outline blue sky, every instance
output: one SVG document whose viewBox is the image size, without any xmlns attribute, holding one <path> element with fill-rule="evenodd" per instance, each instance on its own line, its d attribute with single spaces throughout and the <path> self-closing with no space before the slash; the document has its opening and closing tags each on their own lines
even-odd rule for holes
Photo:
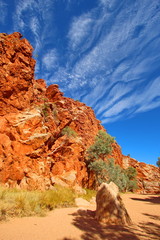
<svg viewBox="0 0 160 240">
<path fill-rule="evenodd" d="M 94 109 L 97 117 L 111 135 L 115 136 L 117 141 L 121 146 L 124 154 L 129 154 L 137 160 L 152 164 L 156 163 L 157 159 L 160 155 L 160 26 L 160 0 L 59 0 L 0 0 L 0 32 L 11 33 L 15 31 L 21 32 L 24 37 L 28 39 L 34 48 L 34 57 L 37 61 L 35 72 L 36 79 L 41 78 L 45 79 L 48 85 L 56 83 L 65 94 L 66 97 L 70 97 L 83 102 Z"/>
</svg>

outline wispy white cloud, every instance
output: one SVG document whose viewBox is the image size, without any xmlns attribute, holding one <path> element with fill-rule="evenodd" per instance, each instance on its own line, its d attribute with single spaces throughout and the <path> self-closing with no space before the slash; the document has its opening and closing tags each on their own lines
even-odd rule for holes
<svg viewBox="0 0 160 240">
<path fill-rule="evenodd" d="M 71 47 L 74 51 L 81 43 L 82 45 L 82 41 L 86 41 L 86 39 L 89 35 L 90 31 L 91 28 L 93 23 L 93 18 L 92 20 L 91 14 L 87 13 L 88 14 L 84 14 L 79 17 L 74 18 L 73 22 L 72 23 L 68 34 L 69 42 L 69 47 Z"/>
<path fill-rule="evenodd" d="M 28 20 L 30 16 L 29 17 L 29 13 L 27 13 L 27 16 L 24 16 L 24 12 L 27 10 L 33 10 L 35 5 L 35 1 L 33 0 L 25 0 L 27 1 L 20 0 L 16 0 L 16 9 L 13 15 L 14 23 L 14 30 L 21 29 L 19 30 L 24 31 L 25 26 L 26 28 L 27 23 L 26 23 Z"/>
<path fill-rule="evenodd" d="M 160 106 L 160 77 L 158 77 L 152 82 L 143 88 L 143 91 L 141 88 L 141 91 L 135 92 L 133 94 L 123 98 L 106 111 L 103 115 L 103 121 L 104 123 L 116 121 L 116 120 L 121 118 L 125 116 L 125 115 L 128 116 L 131 112 L 132 116 L 133 116 L 138 113 L 147 111 L 155 108 Z"/>
<path fill-rule="evenodd" d="M 43 56 L 42 61 L 42 63 L 46 69 L 47 70 L 49 71 L 54 69 L 57 65 L 58 61 L 58 55 L 56 49 L 53 49 L 51 50 Z"/>
<path fill-rule="evenodd" d="M 42 77 L 44 76 L 48 78 L 51 74 L 52 68 L 54 70 L 57 58 L 57 54 L 52 45 L 45 50 L 46 46 L 47 45 L 52 43 L 52 39 L 54 35 L 53 24 L 54 14 L 54 0 L 45 0 L 45 8 L 44 6 L 44 2 L 40 0 L 34 1 L 36 0 L 16 0 L 15 12 L 13 12 L 14 31 L 20 31 L 25 37 L 30 38 L 31 43 L 34 48 L 34 56 L 37 61 L 35 70 L 36 74 L 36 77 Z M 41 73 L 42 69 L 50 72 L 50 74 L 46 73 Z"/>
<path fill-rule="evenodd" d="M 154 101 L 154 98 L 159 99 L 156 91 L 153 91 L 156 86 L 150 87 L 148 76 L 149 73 L 153 73 L 156 69 L 160 67 L 159 61 L 160 57 L 157 51 L 160 37 L 157 22 L 157 14 L 153 14 L 156 8 L 156 4 L 147 0 L 141 4 L 134 3 L 136 5 L 129 4 L 114 16 L 112 11 L 116 10 L 117 1 L 112 2 L 110 1 L 101 1 L 106 10 L 103 7 L 103 12 L 100 16 L 99 22 L 101 25 L 101 29 L 105 24 L 108 31 L 104 30 L 95 45 L 90 45 L 90 50 L 77 61 L 73 68 L 72 74 L 79 76 L 86 86 L 90 86 L 88 93 L 81 99 L 95 109 L 99 116 L 106 120 L 107 122 L 116 120 L 125 116 L 134 116 L 134 114 L 142 111 L 160 106 L 159 100 Z M 94 29 L 96 24 L 93 24 L 90 30 L 90 35 L 91 39 L 96 39 L 96 32 Z M 69 84 L 73 84 L 74 91 L 79 88 L 78 81 L 76 85 L 74 77 Z M 139 94 L 139 88 L 143 88 L 143 94 Z M 95 80 L 93 85 L 91 85 L 92 79 Z M 158 90 L 160 92 L 159 86 L 156 81 Z M 106 24 L 111 22 L 111 27 Z M 152 75 L 152 81 L 156 82 Z M 78 44 L 82 43 L 80 38 Z M 82 96 L 81 92 L 79 91 L 80 96 Z M 148 100 L 144 100 L 146 97 Z M 128 83 L 127 85 L 123 83 Z"/>
<path fill-rule="evenodd" d="M 29 30 L 37 54 L 39 55 L 36 70 L 37 74 L 45 78 L 49 84 L 54 83 L 58 83 L 63 91 L 70 96 L 83 101 L 94 108 L 99 117 L 105 122 L 116 121 L 121 118 L 134 116 L 134 115 L 154 108 L 160 106 L 159 95 L 160 90 L 159 81 L 157 73 L 160 66 L 160 55 L 158 51 L 160 43 L 160 35 L 159 30 L 160 20 L 158 11 L 157 2 L 148 0 L 138 1 L 101 0 L 97 1 L 97 6 L 89 11 L 73 17 L 68 25 L 68 34 L 65 36 L 60 35 L 55 41 L 57 29 L 54 28 L 55 21 L 54 16 L 56 3 L 59 1 L 45 0 L 45 7 L 41 0 L 16 0 L 16 11 L 13 13 L 14 17 L 14 29 L 23 32 Z M 61 1 L 64 7 L 65 5 L 68 12 L 73 5 L 73 1 Z M 80 4 L 80 0 L 76 5 Z"/>
<path fill-rule="evenodd" d="M 0 23 L 3 24 L 4 24 L 7 16 L 7 3 L 6 5 L 5 1 L 0 0 Z"/>
<path fill-rule="evenodd" d="M 111 88 L 110 86 L 109 92 L 108 90 L 107 94 L 103 100 L 101 100 L 100 104 L 97 104 L 95 108 L 98 115 L 103 114 L 103 111 L 106 111 L 106 109 L 112 109 L 118 102 L 122 101 L 122 98 L 125 98 L 126 94 L 129 94 L 132 90 L 136 84 L 137 83 L 128 84 L 122 83 L 124 82 L 120 82 Z M 105 89 L 105 86 L 104 87 Z M 125 109 L 125 106 L 124 107 Z"/>
<path fill-rule="evenodd" d="M 30 31 L 30 35 L 32 39 L 32 43 L 34 46 L 35 52 L 39 52 L 37 51 L 41 48 L 40 33 L 41 33 L 40 28 L 40 22 L 38 18 L 37 10 L 39 5 L 37 4 L 39 3 L 33 0 L 25 0 L 27 1 L 20 0 L 16 0 L 16 7 L 15 12 L 13 12 L 14 31 L 19 31 L 23 34 L 25 34 L 26 31 Z"/>
</svg>

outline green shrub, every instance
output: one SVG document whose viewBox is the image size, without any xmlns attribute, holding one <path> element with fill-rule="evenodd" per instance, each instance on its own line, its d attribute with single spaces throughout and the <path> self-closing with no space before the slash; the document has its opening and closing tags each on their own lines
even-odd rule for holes
<svg viewBox="0 0 160 240">
<path fill-rule="evenodd" d="M 158 157 L 158 161 L 156 163 L 159 168 L 160 168 L 160 157 Z"/>
<path fill-rule="evenodd" d="M 67 126 L 64 128 L 63 129 L 61 132 L 62 135 L 66 135 L 68 137 L 77 137 L 77 134 L 71 127 Z"/>
<path fill-rule="evenodd" d="M 90 160 L 104 159 L 106 155 L 110 154 L 112 150 L 112 146 L 111 146 L 114 141 L 114 138 L 112 137 L 107 133 L 101 130 L 100 130 L 97 135 L 95 139 L 95 143 L 92 145 L 90 147 L 87 151 L 87 159 Z"/>
<path fill-rule="evenodd" d="M 42 107 L 42 113 L 45 118 L 48 116 L 49 104 L 45 103 L 44 103 Z"/>
</svg>

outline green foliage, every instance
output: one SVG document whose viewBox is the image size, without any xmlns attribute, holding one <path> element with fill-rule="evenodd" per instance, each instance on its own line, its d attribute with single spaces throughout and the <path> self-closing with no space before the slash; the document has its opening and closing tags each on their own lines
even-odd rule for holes
<svg viewBox="0 0 160 240">
<path fill-rule="evenodd" d="M 77 134 L 71 127 L 67 126 L 64 128 L 63 129 L 61 133 L 62 135 L 66 135 L 68 137 L 76 137 L 77 135 Z"/>
<path fill-rule="evenodd" d="M 111 153 L 112 149 L 111 143 L 112 144 L 114 142 L 114 138 L 112 137 L 107 133 L 101 130 L 100 130 L 97 135 L 95 139 L 95 143 L 92 145 L 90 147 L 87 151 L 87 159 L 90 160 L 104 159 L 104 157 L 110 153 Z"/>
<path fill-rule="evenodd" d="M 137 173 L 136 169 L 130 166 L 131 167 L 128 167 L 125 171 L 126 174 L 130 181 L 131 180 L 132 180 L 136 177 Z"/>
<path fill-rule="evenodd" d="M 44 117 L 47 117 L 48 116 L 48 112 L 49 106 L 47 103 L 44 103 L 42 107 L 42 113 Z"/>
<path fill-rule="evenodd" d="M 160 168 L 160 157 L 158 157 L 158 161 L 156 163 L 159 168 Z"/>
<path fill-rule="evenodd" d="M 93 162 L 90 162 L 88 166 L 90 170 L 94 172 L 96 177 L 96 182 L 99 186 L 102 182 L 108 182 L 112 181 L 113 182 L 119 187 L 120 191 L 133 191 L 137 188 L 136 175 L 136 169 L 132 168 L 134 167 L 129 167 L 129 168 L 125 170 L 121 169 L 119 165 L 115 165 L 113 159 L 109 159 L 108 162 L 109 163 L 102 161 L 104 160 L 97 160 Z"/>
<path fill-rule="evenodd" d="M 95 160 L 97 161 L 90 162 L 88 166 L 89 169 L 94 172 L 96 177 L 96 181 L 98 184 L 99 185 L 103 182 L 107 181 L 107 175 L 108 173 L 107 166 L 106 162 L 102 161 L 104 160 Z"/>
</svg>

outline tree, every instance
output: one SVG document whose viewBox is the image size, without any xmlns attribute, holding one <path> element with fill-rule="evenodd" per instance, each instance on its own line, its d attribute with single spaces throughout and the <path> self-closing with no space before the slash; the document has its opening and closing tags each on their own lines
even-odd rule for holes
<svg viewBox="0 0 160 240">
<path fill-rule="evenodd" d="M 108 183 L 112 181 L 113 182 L 118 186 L 120 191 L 134 191 L 137 187 L 137 183 L 136 176 L 137 174 L 136 169 L 132 168 L 134 167 L 129 167 L 129 168 L 125 170 L 123 169 L 118 165 L 114 164 L 114 159 L 108 159 L 108 162 L 106 162 L 102 160 L 96 160 L 92 162 L 90 162 L 88 166 L 90 170 L 94 172 L 96 177 L 96 185 L 100 185 L 103 182 L 108 182 Z"/>
<path fill-rule="evenodd" d="M 90 162 L 88 166 L 89 169 L 95 173 L 96 181 L 96 182 L 99 186 L 102 182 L 106 182 L 107 180 L 107 166 L 106 162 L 105 162 L 102 160 L 95 160 L 97 161 Z"/>
<path fill-rule="evenodd" d="M 112 181 L 119 187 L 120 191 L 133 191 L 136 186 L 136 171 L 137 170 L 132 167 L 127 168 L 129 169 L 124 170 L 118 165 L 114 164 L 114 159 L 107 159 L 107 155 L 111 153 L 112 149 L 112 143 L 114 142 L 114 138 L 105 132 L 101 130 L 100 130 L 97 135 L 95 139 L 95 143 L 87 150 L 87 157 L 86 157 L 89 170 L 94 172 L 95 174 L 95 186 L 99 185 L 103 182 L 108 182 Z"/>
<path fill-rule="evenodd" d="M 158 161 L 156 163 L 159 168 L 160 168 L 160 157 L 158 157 Z"/>
<path fill-rule="evenodd" d="M 103 159 L 104 161 L 105 156 L 112 152 L 112 146 L 111 146 L 114 141 L 114 137 L 112 137 L 107 133 L 102 130 L 100 130 L 97 135 L 95 139 L 95 143 L 92 145 L 90 147 L 87 151 L 87 159 L 90 160 Z"/>
<path fill-rule="evenodd" d="M 124 174 L 126 175 L 127 183 L 126 187 L 126 191 L 135 191 L 133 190 L 137 189 L 138 185 L 137 187 L 137 180 L 136 178 L 137 174 L 137 170 L 134 168 L 130 166 L 129 168 L 128 166 L 128 168 L 124 170 Z"/>
</svg>

